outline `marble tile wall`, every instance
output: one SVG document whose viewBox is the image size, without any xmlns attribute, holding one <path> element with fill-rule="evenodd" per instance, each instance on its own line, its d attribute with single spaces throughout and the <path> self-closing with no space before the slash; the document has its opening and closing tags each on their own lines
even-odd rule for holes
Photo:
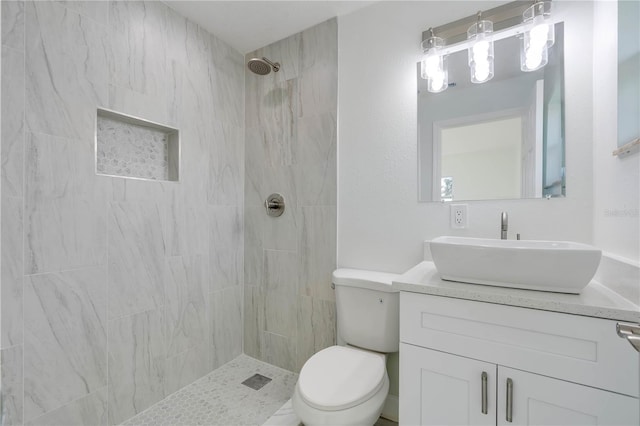
<svg viewBox="0 0 640 426">
<path fill-rule="evenodd" d="M 35 424 L 95 425 L 118 424 L 242 353 L 242 322 L 244 242 L 244 56 L 158 1 L 2 1 L 2 122 L 0 190 L 1 285 L 2 321 L 0 340 L 3 409 L 2 425 Z M 96 107 L 103 107 L 181 129 L 182 168 L 179 183 L 134 180 L 95 175 L 94 141 Z"/>
<path fill-rule="evenodd" d="M 332 19 L 247 55 L 245 59 L 264 56 L 281 64 L 280 72 L 258 77 L 246 70 L 245 160 L 244 331 L 244 350 L 246 354 L 289 370 L 297 372 L 311 355 L 323 348 L 336 343 L 336 317 L 334 292 L 331 288 L 331 274 L 336 266 L 336 240 L 337 38 L 337 21 Z M 272 192 L 283 193 L 286 203 L 285 213 L 279 218 L 266 217 L 263 200 Z"/>
</svg>

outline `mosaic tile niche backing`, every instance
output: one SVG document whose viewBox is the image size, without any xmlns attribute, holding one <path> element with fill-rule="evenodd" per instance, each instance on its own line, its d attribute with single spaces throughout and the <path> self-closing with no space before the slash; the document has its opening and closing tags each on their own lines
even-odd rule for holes
<svg viewBox="0 0 640 426">
<path fill-rule="evenodd" d="M 104 175 L 117 176 L 155 180 L 178 181 L 179 145 L 178 130 L 153 123 L 108 111 L 98 110 L 96 126 L 96 173 Z"/>
</svg>

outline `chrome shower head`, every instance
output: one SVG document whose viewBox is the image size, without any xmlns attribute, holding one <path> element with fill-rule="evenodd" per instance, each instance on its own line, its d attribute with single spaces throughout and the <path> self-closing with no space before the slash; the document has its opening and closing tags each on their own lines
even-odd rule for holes
<svg viewBox="0 0 640 426">
<path fill-rule="evenodd" d="M 263 57 L 264 58 L 253 58 L 248 61 L 247 65 L 250 71 L 256 74 L 261 75 L 266 75 L 270 73 L 272 68 L 274 72 L 278 72 L 280 68 L 280 64 L 277 62 L 274 63 Z"/>
</svg>

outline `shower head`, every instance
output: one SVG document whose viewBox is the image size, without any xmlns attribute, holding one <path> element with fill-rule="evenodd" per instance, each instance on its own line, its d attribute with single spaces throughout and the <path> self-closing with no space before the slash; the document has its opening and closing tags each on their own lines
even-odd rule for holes
<svg viewBox="0 0 640 426">
<path fill-rule="evenodd" d="M 250 71 L 256 74 L 261 75 L 266 75 L 270 73 L 272 68 L 274 72 L 278 72 L 280 68 L 280 64 L 277 62 L 272 62 L 266 58 L 262 57 L 263 58 L 253 58 L 248 61 L 247 65 Z"/>
</svg>

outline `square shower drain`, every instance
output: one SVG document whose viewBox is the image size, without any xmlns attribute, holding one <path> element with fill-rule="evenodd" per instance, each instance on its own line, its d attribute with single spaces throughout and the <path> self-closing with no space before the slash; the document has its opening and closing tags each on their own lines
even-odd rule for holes
<svg viewBox="0 0 640 426">
<path fill-rule="evenodd" d="M 267 377 L 260 374 L 254 374 L 254 375 L 250 377 L 241 383 L 255 390 L 259 390 L 260 389 L 270 382 L 272 379 Z"/>
</svg>

